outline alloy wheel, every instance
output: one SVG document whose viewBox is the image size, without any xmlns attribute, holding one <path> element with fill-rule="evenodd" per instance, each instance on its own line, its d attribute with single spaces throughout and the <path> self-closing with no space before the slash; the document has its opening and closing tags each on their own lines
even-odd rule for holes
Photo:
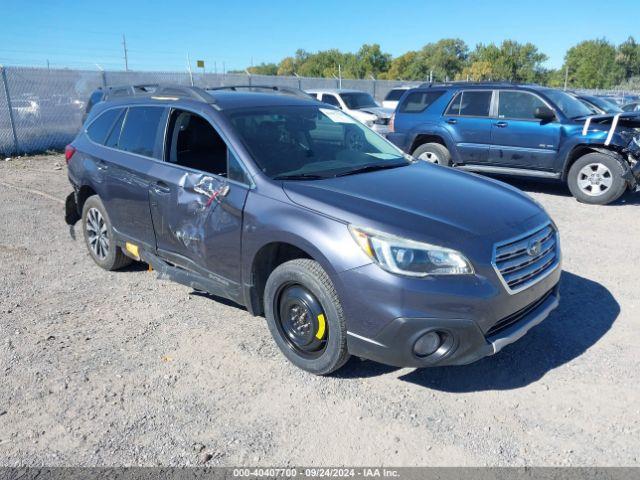
<svg viewBox="0 0 640 480">
<path fill-rule="evenodd" d="M 424 152 L 418 156 L 418 159 L 421 160 L 429 162 L 435 164 L 440 164 L 441 162 L 439 157 L 436 153 L 432 152 Z"/>
<path fill-rule="evenodd" d="M 90 249 L 95 257 L 101 260 L 105 259 L 109 253 L 109 241 L 107 225 L 99 210 L 95 208 L 90 208 L 87 213 L 86 224 L 87 237 Z"/>
<path fill-rule="evenodd" d="M 593 196 L 598 196 L 603 194 L 609 190 L 613 183 L 613 177 L 611 172 L 608 167 L 600 163 L 591 163 L 581 169 L 578 174 L 577 182 L 578 186 L 586 195 Z"/>
</svg>

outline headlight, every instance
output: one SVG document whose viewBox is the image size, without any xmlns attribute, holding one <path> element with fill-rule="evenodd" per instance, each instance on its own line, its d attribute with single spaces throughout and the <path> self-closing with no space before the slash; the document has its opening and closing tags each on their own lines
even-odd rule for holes
<svg viewBox="0 0 640 480">
<path fill-rule="evenodd" d="M 349 226 L 350 231 L 354 239 L 366 254 L 383 269 L 396 274 L 418 277 L 424 277 L 430 275 L 446 275 L 473 274 L 474 270 L 468 259 L 458 251 L 426 243 L 406 239 L 364 228 Z"/>
</svg>

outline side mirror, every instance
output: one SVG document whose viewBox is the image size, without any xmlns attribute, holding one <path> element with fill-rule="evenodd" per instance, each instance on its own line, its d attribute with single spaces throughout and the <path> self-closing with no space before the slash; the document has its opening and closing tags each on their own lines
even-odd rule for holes
<svg viewBox="0 0 640 480">
<path fill-rule="evenodd" d="M 546 106 L 536 107 L 534 114 L 535 118 L 539 119 L 545 122 L 549 122 L 554 121 L 556 117 L 554 111 L 550 108 Z"/>
</svg>

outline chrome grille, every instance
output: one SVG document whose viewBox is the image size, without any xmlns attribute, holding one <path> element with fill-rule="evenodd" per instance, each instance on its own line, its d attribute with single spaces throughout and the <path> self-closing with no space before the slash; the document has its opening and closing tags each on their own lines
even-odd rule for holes
<svg viewBox="0 0 640 480">
<path fill-rule="evenodd" d="M 557 232 L 553 225 L 549 224 L 524 236 L 513 239 L 495 246 L 494 248 L 493 265 L 508 291 L 513 294 L 532 285 L 543 278 L 559 264 L 559 255 Z"/>
</svg>

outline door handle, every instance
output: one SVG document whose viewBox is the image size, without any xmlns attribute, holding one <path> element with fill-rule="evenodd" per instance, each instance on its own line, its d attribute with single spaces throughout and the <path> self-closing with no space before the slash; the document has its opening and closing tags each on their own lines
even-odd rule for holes
<svg viewBox="0 0 640 480">
<path fill-rule="evenodd" d="M 162 181 L 155 182 L 152 186 L 153 191 L 158 194 L 165 194 L 170 193 L 171 189 L 170 188 L 166 183 Z"/>
<path fill-rule="evenodd" d="M 447 123 L 453 125 L 457 124 L 457 120 L 451 118 L 446 120 Z"/>
<path fill-rule="evenodd" d="M 104 171 L 108 170 L 108 165 L 103 161 L 98 161 L 97 164 L 97 169 L 100 171 Z"/>
<path fill-rule="evenodd" d="M 499 121 L 494 124 L 494 125 L 500 128 L 504 128 L 508 126 L 508 123 L 504 121 Z"/>
</svg>

